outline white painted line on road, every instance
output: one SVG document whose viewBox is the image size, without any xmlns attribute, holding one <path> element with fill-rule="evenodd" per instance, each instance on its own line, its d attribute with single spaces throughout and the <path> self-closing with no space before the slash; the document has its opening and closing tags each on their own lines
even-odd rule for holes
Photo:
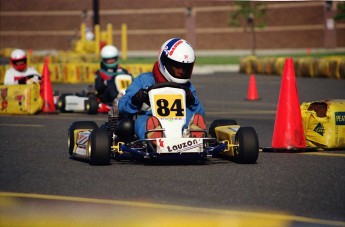
<svg viewBox="0 0 345 227">
<path fill-rule="evenodd" d="M 345 159 L 345 154 L 336 153 L 320 152 L 308 152 L 306 153 L 300 153 L 298 154 L 309 155 L 324 156 L 340 157 L 344 157 Z"/>
<path fill-rule="evenodd" d="M 271 222 L 276 224 L 272 226 L 287 226 L 288 223 L 293 222 L 299 222 L 323 225 L 344 226 L 345 222 L 297 216 L 284 213 L 270 212 L 258 212 L 250 211 L 228 210 L 224 209 L 202 208 L 185 206 L 151 203 L 145 202 L 127 201 L 100 199 L 76 197 L 51 195 L 7 192 L 0 192 L 0 198 L 4 199 L 8 198 L 18 198 L 41 199 L 70 202 L 77 202 L 95 204 L 111 205 L 131 208 L 140 208 L 140 213 L 147 215 L 156 213 L 155 218 L 159 217 L 163 211 L 168 212 L 163 215 L 169 218 L 169 223 L 173 224 L 179 222 L 187 217 L 191 217 L 196 214 L 197 218 L 191 218 L 183 222 L 183 224 L 190 224 L 187 226 L 199 226 L 194 224 L 202 217 L 208 216 L 210 217 L 202 220 L 211 223 L 216 221 L 214 215 L 218 216 L 218 221 L 222 220 L 224 224 L 229 224 L 232 218 L 242 223 L 246 220 L 251 221 L 248 226 L 260 223 L 263 225 Z M 7 220 L 9 224 L 14 220 Z M 113 221 L 118 220 L 114 216 Z M 176 213 L 176 212 L 180 213 L 180 217 Z M 144 225 L 136 225 L 140 227 Z M 128 220 L 125 221 L 128 225 Z M 164 221 L 168 221 L 165 218 Z"/>
</svg>

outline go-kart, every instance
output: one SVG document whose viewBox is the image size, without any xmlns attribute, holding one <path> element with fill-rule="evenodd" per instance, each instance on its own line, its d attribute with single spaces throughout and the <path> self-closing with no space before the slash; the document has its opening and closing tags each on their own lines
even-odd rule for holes
<svg viewBox="0 0 345 227">
<path fill-rule="evenodd" d="M 205 137 L 201 138 L 189 137 L 190 133 L 183 127 L 186 123 L 186 108 L 185 91 L 178 85 L 171 83 L 159 83 L 150 88 L 148 92 L 149 98 L 151 105 L 152 114 L 160 120 L 162 128 L 149 131 L 147 133 L 159 130 L 163 131 L 164 136 L 162 138 L 148 139 L 138 139 L 131 134 L 133 130 L 133 124 L 132 119 L 119 119 L 119 115 L 116 107 L 112 107 L 108 114 L 108 120 L 99 127 L 94 121 L 79 121 L 72 123 L 68 131 L 68 145 L 69 153 L 72 158 L 86 160 L 93 165 L 105 165 L 109 163 L 111 159 L 119 160 L 131 158 L 141 160 L 156 159 L 186 159 L 205 160 L 209 157 L 232 157 L 236 162 L 252 164 L 256 163 L 259 152 L 259 146 L 257 134 L 252 127 L 240 127 L 235 120 L 229 120 L 223 119 L 213 121 L 209 128 L 209 136 L 208 138 L 206 130 L 194 130 L 204 132 Z"/>
<path fill-rule="evenodd" d="M 97 98 L 97 92 L 91 85 L 85 89 L 80 93 L 72 94 L 68 93 L 59 95 L 58 100 L 58 109 L 62 112 L 86 112 L 89 114 L 103 113 L 107 113 L 110 109 L 111 105 L 103 103 Z M 127 88 L 132 81 L 132 77 L 126 74 L 116 75 L 114 82 L 117 90 L 122 96 Z"/>
</svg>

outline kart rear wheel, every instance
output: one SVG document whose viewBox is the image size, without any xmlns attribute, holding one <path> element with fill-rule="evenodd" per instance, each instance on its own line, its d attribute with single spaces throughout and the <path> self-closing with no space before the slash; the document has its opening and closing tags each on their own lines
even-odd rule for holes
<svg viewBox="0 0 345 227">
<path fill-rule="evenodd" d="M 246 164 L 255 164 L 258 158 L 259 152 L 259 146 L 258 137 L 253 127 L 240 127 L 236 134 L 235 139 L 235 144 L 239 146 L 235 148 L 235 160 L 237 163 Z"/>
<path fill-rule="evenodd" d="M 75 144 L 74 131 L 79 129 L 92 130 L 98 129 L 98 125 L 95 122 L 91 121 L 75 121 L 77 122 L 73 122 L 68 130 L 68 145 L 69 153 L 72 157 L 73 153 L 73 151 Z"/>
<path fill-rule="evenodd" d="M 91 132 L 90 141 L 91 144 L 89 154 L 90 152 L 90 164 L 93 165 L 105 165 L 109 163 L 110 159 L 110 149 L 108 133 L 103 127 L 102 129 L 98 129 L 94 130 Z"/>
<path fill-rule="evenodd" d="M 98 110 L 98 106 L 97 97 L 94 95 L 89 95 L 88 98 L 89 98 L 87 102 L 86 101 L 86 105 L 85 107 L 87 108 L 85 108 L 88 114 L 97 114 Z"/>
<path fill-rule="evenodd" d="M 215 128 L 220 126 L 231 125 L 237 125 L 239 124 L 235 121 L 237 120 L 227 119 L 216 119 L 218 120 L 214 120 L 211 124 L 209 128 L 209 134 L 210 136 L 215 138 L 216 137 Z"/>
</svg>

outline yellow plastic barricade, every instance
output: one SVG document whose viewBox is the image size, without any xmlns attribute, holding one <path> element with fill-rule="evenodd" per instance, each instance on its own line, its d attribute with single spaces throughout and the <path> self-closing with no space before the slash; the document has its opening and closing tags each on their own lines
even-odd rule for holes
<svg viewBox="0 0 345 227">
<path fill-rule="evenodd" d="M 248 56 L 244 58 L 241 58 L 240 61 L 240 72 L 243 73 L 251 74 L 252 73 L 256 73 L 257 58 L 254 56 Z"/>
<path fill-rule="evenodd" d="M 283 73 L 283 72 L 285 61 L 286 58 L 284 57 L 280 57 L 276 58 L 274 62 L 274 66 L 273 73 L 277 75 L 282 75 Z"/>
<path fill-rule="evenodd" d="M 3 84 L 4 83 L 4 79 L 6 71 L 10 66 L 11 65 L 0 65 L 0 84 Z"/>
<path fill-rule="evenodd" d="M 0 114 L 34 114 L 38 112 L 42 109 L 43 104 L 43 100 L 40 95 L 40 84 L 35 83 L 28 85 L 10 85 L 8 86 L 4 85 L 0 85 Z"/>
<path fill-rule="evenodd" d="M 312 147 L 316 147 L 326 149 L 338 149 L 345 148 L 345 100 L 336 99 L 334 100 L 329 100 L 310 102 L 302 103 L 301 108 L 301 112 L 306 140 L 308 146 Z"/>
</svg>

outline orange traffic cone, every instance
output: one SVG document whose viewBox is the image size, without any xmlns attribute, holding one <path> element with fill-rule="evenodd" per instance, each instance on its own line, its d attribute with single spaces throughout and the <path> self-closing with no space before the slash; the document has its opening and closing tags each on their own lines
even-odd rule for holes
<svg viewBox="0 0 345 227">
<path fill-rule="evenodd" d="M 263 151 L 272 152 L 280 152 L 285 151 L 289 152 L 294 151 L 306 151 L 312 149 L 306 148 L 306 144 L 302 121 L 300 106 L 297 91 L 296 81 L 293 63 L 293 59 L 289 58 L 285 60 L 285 62 L 281 85 L 276 116 L 271 148 L 264 148 Z"/>
<path fill-rule="evenodd" d="M 251 75 L 250 76 L 248 90 L 247 96 L 247 100 L 252 100 L 250 101 L 258 100 L 259 98 L 257 89 L 255 76 L 253 74 Z"/>
<path fill-rule="evenodd" d="M 50 78 L 50 72 L 49 70 L 47 60 L 44 64 L 42 73 L 42 77 L 40 90 L 40 94 L 44 102 L 42 110 L 42 112 L 49 113 L 54 113 L 56 112 L 54 103 L 53 92 L 51 83 Z"/>
</svg>

